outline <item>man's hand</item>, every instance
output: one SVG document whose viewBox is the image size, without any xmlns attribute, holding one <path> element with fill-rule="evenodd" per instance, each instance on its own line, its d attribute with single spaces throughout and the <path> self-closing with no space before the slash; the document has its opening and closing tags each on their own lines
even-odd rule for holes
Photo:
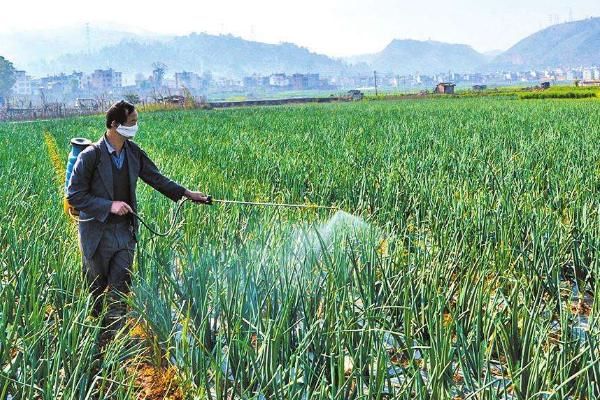
<svg viewBox="0 0 600 400">
<path fill-rule="evenodd" d="M 111 207 L 111 213 L 118 215 L 124 215 L 128 213 L 133 211 L 130 206 L 126 203 L 121 201 L 113 201 Z"/>
<path fill-rule="evenodd" d="M 185 193 L 184 191 L 184 196 L 195 202 L 205 204 L 211 204 L 210 197 L 200 192 L 198 192 L 190 191 L 186 189 Z"/>
</svg>

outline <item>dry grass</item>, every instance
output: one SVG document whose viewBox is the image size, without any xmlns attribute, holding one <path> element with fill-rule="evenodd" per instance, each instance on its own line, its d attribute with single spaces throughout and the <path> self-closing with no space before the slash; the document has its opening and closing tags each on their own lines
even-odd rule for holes
<svg viewBox="0 0 600 400">
<path fill-rule="evenodd" d="M 64 184 L 65 174 L 66 176 L 64 161 L 60 155 L 56 141 L 53 135 L 46 131 L 44 134 L 44 139 L 47 149 L 47 153 L 50 159 L 53 166 L 57 183 L 61 185 Z"/>
<path fill-rule="evenodd" d="M 144 362 L 135 365 L 128 368 L 129 373 L 135 375 L 135 386 L 140 389 L 138 396 L 139 400 L 159 400 L 157 399 L 176 400 L 183 399 L 184 395 L 178 384 L 177 371 L 174 367 L 162 368 L 164 367 L 156 367 L 148 363 Z"/>
</svg>

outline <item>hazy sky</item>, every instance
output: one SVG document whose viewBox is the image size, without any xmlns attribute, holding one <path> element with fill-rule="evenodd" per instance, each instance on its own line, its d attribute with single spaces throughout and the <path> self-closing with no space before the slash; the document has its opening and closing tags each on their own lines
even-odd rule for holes
<svg viewBox="0 0 600 400">
<path fill-rule="evenodd" d="M 466 43 L 481 51 L 506 49 L 527 35 L 549 25 L 552 20 L 582 19 L 592 16 L 600 16 L 600 0 L 594 0 L 401 0 L 222 0 L 202 1 L 180 0 L 155 2 L 147 0 L 97 0 L 89 3 L 78 0 L 59 0 L 45 1 L 17 0 L 3 2 L 0 17 L 0 31 L 29 30 L 58 27 L 89 22 L 94 26 L 134 29 L 169 34 L 186 34 L 190 32 L 229 33 L 249 39 L 273 43 L 284 41 L 295 43 L 314 51 L 334 56 L 343 56 L 380 51 L 394 38 L 430 39 L 456 43 Z"/>
</svg>

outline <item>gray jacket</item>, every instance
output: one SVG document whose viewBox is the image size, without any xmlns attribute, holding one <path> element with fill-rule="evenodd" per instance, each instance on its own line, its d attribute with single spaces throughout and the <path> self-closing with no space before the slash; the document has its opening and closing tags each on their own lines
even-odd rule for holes
<svg viewBox="0 0 600 400">
<path fill-rule="evenodd" d="M 113 196 L 112 162 L 103 137 L 96 143 L 99 147 L 101 156 L 96 171 L 96 154 L 93 146 L 88 147 L 80 153 L 75 164 L 67 189 L 67 199 L 71 205 L 80 212 L 80 219 L 95 218 L 91 221 L 79 223 L 79 237 L 81 249 L 86 258 L 90 258 L 94 255 L 106 224 L 105 222 L 110 213 Z M 185 188 L 164 176 L 143 150 L 133 142 L 127 139 L 125 145 L 129 174 L 131 207 L 137 214 L 136 186 L 138 176 L 146 183 L 172 200 L 177 201 L 184 195 Z M 133 217 L 133 231 L 136 242 L 138 239 L 139 221 Z"/>
</svg>

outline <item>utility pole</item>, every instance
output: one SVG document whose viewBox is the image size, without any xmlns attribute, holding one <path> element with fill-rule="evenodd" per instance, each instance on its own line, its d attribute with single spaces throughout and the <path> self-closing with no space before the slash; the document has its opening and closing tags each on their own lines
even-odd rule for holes
<svg viewBox="0 0 600 400">
<path fill-rule="evenodd" d="M 87 53 L 88 55 L 91 54 L 91 49 L 90 30 L 90 26 L 89 22 L 85 24 L 85 29 Z"/>
<path fill-rule="evenodd" d="M 374 71 L 374 76 L 375 92 L 376 96 L 378 95 L 377 80 L 377 73 L 378 72 Z"/>
</svg>

